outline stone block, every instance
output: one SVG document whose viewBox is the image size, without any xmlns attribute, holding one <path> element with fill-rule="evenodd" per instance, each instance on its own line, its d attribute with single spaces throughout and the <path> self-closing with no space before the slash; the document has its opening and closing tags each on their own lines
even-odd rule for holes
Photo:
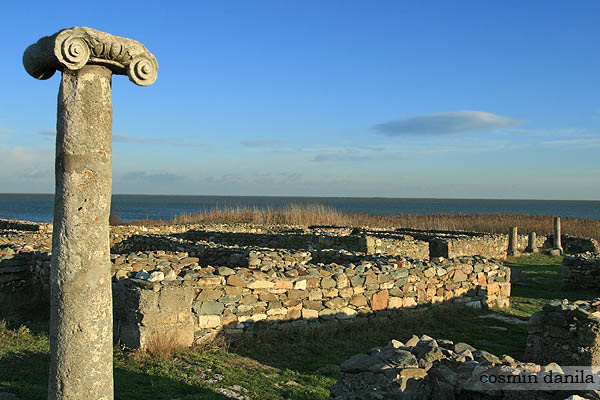
<svg viewBox="0 0 600 400">
<path fill-rule="evenodd" d="M 382 310 L 387 308 L 388 304 L 389 293 L 388 290 L 383 290 L 376 293 L 372 296 L 371 303 L 371 307 L 373 311 L 375 311 Z"/>
</svg>

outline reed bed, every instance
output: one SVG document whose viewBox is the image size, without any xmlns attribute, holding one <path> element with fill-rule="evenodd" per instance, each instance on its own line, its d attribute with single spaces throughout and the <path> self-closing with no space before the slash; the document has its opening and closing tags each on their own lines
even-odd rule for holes
<svg viewBox="0 0 600 400">
<path fill-rule="evenodd" d="M 517 226 L 521 233 L 535 232 L 544 235 L 553 234 L 553 218 L 549 216 L 540 216 L 509 214 L 438 214 L 425 215 L 415 214 L 376 215 L 344 213 L 329 207 L 317 204 L 311 205 L 301 205 L 293 204 L 282 209 L 250 207 L 226 207 L 206 212 L 190 214 L 184 213 L 168 221 L 160 220 L 137 220 L 124 223 L 115 215 L 111 215 L 111 224 L 138 225 L 151 226 L 179 224 L 250 223 L 254 224 L 305 225 L 363 226 L 444 230 L 462 230 L 495 233 L 507 233 L 511 227 Z M 573 236 L 590 237 L 600 240 L 600 220 L 566 217 L 561 217 L 562 232 Z"/>
</svg>

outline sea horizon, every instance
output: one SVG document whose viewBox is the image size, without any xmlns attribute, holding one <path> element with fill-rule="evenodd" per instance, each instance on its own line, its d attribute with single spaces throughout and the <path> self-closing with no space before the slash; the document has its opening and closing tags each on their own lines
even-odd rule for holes
<svg viewBox="0 0 600 400">
<path fill-rule="evenodd" d="M 516 198 L 482 197 L 409 197 L 377 196 L 331 196 L 309 195 L 234 195 L 212 194 L 159 194 L 137 193 L 112 193 L 112 196 L 142 196 L 165 197 L 247 197 L 251 198 L 254 197 L 264 198 L 262 197 L 275 198 L 329 198 L 352 199 L 395 199 L 402 200 L 406 199 L 411 200 L 473 200 L 530 201 L 547 201 L 600 202 L 600 199 L 564 199 Z M 54 195 L 54 193 L 42 192 L 0 192 L 0 195 Z"/>
<path fill-rule="evenodd" d="M 265 208 L 280 209 L 292 205 L 320 205 L 334 209 L 340 212 L 379 215 L 408 214 L 504 214 L 537 215 L 600 219 L 600 200 L 502 199 L 442 198 L 346 197 L 306 196 L 272 196 L 184 195 L 112 194 L 112 211 L 123 221 L 146 219 L 157 220 L 168 220 L 179 215 L 198 213 L 233 207 Z M 0 218 L 26 220 L 38 222 L 51 222 L 53 218 L 54 193 L 0 193 Z"/>
</svg>

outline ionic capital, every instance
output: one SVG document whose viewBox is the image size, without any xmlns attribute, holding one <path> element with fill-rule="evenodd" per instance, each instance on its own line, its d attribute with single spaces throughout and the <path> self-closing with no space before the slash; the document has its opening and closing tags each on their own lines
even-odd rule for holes
<svg viewBox="0 0 600 400">
<path fill-rule="evenodd" d="M 134 40 L 110 34 L 86 27 L 73 27 L 42 38 L 25 50 L 23 57 L 23 64 L 28 73 L 38 79 L 49 79 L 56 70 L 77 70 L 88 64 L 105 66 L 111 70 L 114 74 L 127 75 L 131 81 L 138 85 L 144 86 L 152 84 L 157 79 L 158 64 L 156 58 L 140 43 Z"/>
</svg>

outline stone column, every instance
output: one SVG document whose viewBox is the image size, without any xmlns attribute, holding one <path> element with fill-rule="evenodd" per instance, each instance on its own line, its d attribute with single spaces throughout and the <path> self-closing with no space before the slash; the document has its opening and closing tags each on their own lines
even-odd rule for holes
<svg viewBox="0 0 600 400">
<path fill-rule="evenodd" d="M 511 228 L 509 236 L 509 242 L 508 255 L 515 256 L 519 255 L 518 246 L 518 229 L 516 226 Z"/>
<path fill-rule="evenodd" d="M 536 243 L 537 237 L 535 232 L 530 232 L 529 235 L 528 242 L 527 251 L 531 253 L 536 253 L 539 251 Z"/>
<path fill-rule="evenodd" d="M 112 175 L 112 124 L 111 79 L 113 74 L 126 74 L 137 85 L 149 85 L 155 81 L 158 67 L 156 59 L 138 42 L 87 28 L 77 27 L 60 31 L 53 35 L 41 39 L 25 51 L 23 61 L 26 70 L 37 79 L 49 79 L 57 69 L 62 72 L 58 101 L 55 174 L 56 182 L 51 277 L 50 344 L 51 358 L 48 400 L 113 399 L 113 334 L 110 250 L 108 217 L 110 210 Z"/>
<path fill-rule="evenodd" d="M 553 250 L 554 250 L 559 254 L 563 254 L 563 249 L 561 243 L 561 226 L 560 217 L 554 217 L 554 243 Z"/>
</svg>

